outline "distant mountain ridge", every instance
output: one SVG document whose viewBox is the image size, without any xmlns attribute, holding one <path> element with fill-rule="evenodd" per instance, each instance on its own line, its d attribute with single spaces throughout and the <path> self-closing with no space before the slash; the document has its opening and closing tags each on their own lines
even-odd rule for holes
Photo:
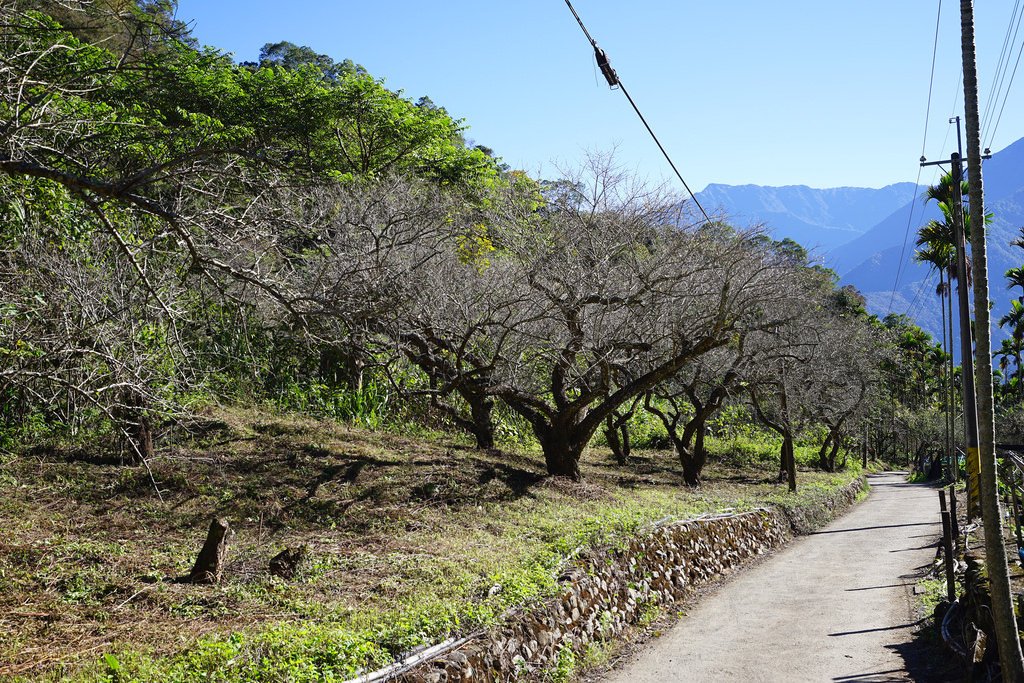
<svg viewBox="0 0 1024 683">
<path fill-rule="evenodd" d="M 898 183 L 878 189 L 848 187 L 817 189 L 802 185 L 771 187 L 752 185 L 733 186 L 720 184 L 710 184 L 696 197 L 707 210 L 723 211 L 734 223 L 742 225 L 763 223 L 776 238 L 789 237 L 814 250 L 831 250 L 858 237 L 889 214 L 910 201 L 915 187 L 913 183 Z"/>
<path fill-rule="evenodd" d="M 867 298 L 870 312 L 883 316 L 890 312 L 907 313 L 936 338 L 941 338 L 941 320 L 935 288 L 938 279 L 933 269 L 914 261 L 916 229 L 940 215 L 934 203 L 924 204 L 920 197 L 927 186 L 918 187 L 914 198 L 915 183 L 898 183 L 877 189 L 861 188 L 814 189 L 804 186 L 777 187 L 710 185 L 696 197 L 707 210 L 722 210 L 733 223 L 742 226 L 761 222 L 776 239 L 792 238 L 811 250 L 841 276 L 841 284 L 855 285 Z M 995 303 L 991 318 L 996 322 L 1009 308 L 1011 294 L 1007 291 L 1003 274 L 1007 269 L 1024 264 L 1024 250 L 1009 245 L 1024 224 L 1024 138 L 995 153 L 984 165 L 985 210 L 994 214 L 987 231 L 991 298 Z M 1006 336 L 1006 331 L 993 328 L 994 344 Z"/>
<path fill-rule="evenodd" d="M 870 312 L 882 315 L 888 312 L 907 313 L 937 338 L 941 337 L 941 316 L 935 291 L 938 276 L 927 265 L 913 262 L 915 232 L 919 226 L 939 215 L 936 207 L 918 202 L 913 206 L 913 217 L 908 221 L 912 208 L 909 203 L 853 241 L 833 251 L 827 259 L 842 277 L 841 284 L 854 284 L 868 299 Z M 993 221 L 986 229 L 990 285 L 990 296 L 994 303 L 992 313 L 994 346 L 1009 335 L 994 324 L 1009 310 L 1012 294 L 1008 291 L 1004 274 L 1007 269 L 1024 264 L 1024 251 L 1009 244 L 1019 236 L 1019 230 L 1024 224 L 1024 138 L 996 153 L 983 165 L 985 211 L 993 214 Z"/>
</svg>

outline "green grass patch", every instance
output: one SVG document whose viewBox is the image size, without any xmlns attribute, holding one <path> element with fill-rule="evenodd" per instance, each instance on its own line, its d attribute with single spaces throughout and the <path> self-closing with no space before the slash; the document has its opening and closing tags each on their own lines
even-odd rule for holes
<svg viewBox="0 0 1024 683">
<path fill-rule="evenodd" d="M 657 520 L 777 504 L 804 505 L 851 481 L 856 473 L 799 472 L 800 491 L 792 495 L 775 482 L 778 447 L 747 434 L 729 438 L 749 451 L 728 457 L 722 440 L 713 440 L 716 456 L 699 491 L 684 487 L 672 452 L 640 450 L 627 468 L 615 465 L 607 450 L 593 449 L 582 464 L 584 480 L 577 483 L 543 477 L 543 461 L 534 450 L 483 453 L 467 447 L 464 440 L 370 432 L 313 420 L 231 411 L 210 417 L 215 426 L 165 448 L 151 465 L 162 494 L 158 498 L 144 469 L 94 462 L 57 452 L 38 457 L 8 457 L 0 462 L 0 476 L 20 483 L 0 505 L 0 522 L 9 532 L 0 555 L 0 612 L 22 615 L 3 622 L 10 636 L 0 643 L 0 662 L 19 662 L 19 669 L 0 669 L 0 676 L 30 680 L 146 681 L 335 681 L 381 667 L 414 648 L 495 623 L 508 611 L 547 598 L 558 589 L 555 576 L 567 557 L 589 548 L 621 544 Z M 196 587 L 171 581 L 189 571 L 212 514 L 227 517 L 235 530 L 224 583 Z M 269 576 L 266 562 L 282 548 L 309 545 L 309 560 L 291 581 Z M 549 675 L 570 675 L 579 663 L 565 654 Z"/>
<path fill-rule="evenodd" d="M 916 597 L 919 613 L 926 616 L 934 614 L 935 609 L 939 603 L 946 599 L 946 583 L 944 578 L 927 578 L 917 582 L 916 586 L 919 592 Z"/>
</svg>

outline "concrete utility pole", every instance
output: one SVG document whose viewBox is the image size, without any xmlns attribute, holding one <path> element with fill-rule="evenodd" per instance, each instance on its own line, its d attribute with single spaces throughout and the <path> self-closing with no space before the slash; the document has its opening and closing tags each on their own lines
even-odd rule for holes
<svg viewBox="0 0 1024 683">
<path fill-rule="evenodd" d="M 962 402 L 964 410 L 964 431 L 967 456 L 968 484 L 968 517 L 980 516 L 980 480 L 979 433 L 974 375 L 973 348 L 970 323 L 971 319 L 967 277 L 968 272 L 961 189 L 963 177 L 963 167 L 960 153 L 953 153 L 949 160 L 928 162 L 922 161 L 921 166 L 952 164 L 952 207 L 951 211 L 958 271 L 959 275 L 957 284 L 960 344 L 962 365 Z M 960 136 L 958 124 L 958 147 Z"/>
<path fill-rule="evenodd" d="M 978 82 L 975 47 L 973 0 L 961 0 L 961 45 L 963 61 L 966 129 L 967 135 L 970 212 L 977 342 L 979 452 L 981 468 L 981 496 L 987 568 L 990 581 L 992 617 L 995 627 L 1003 680 L 1024 683 L 1024 661 L 1014 615 L 1005 547 L 1003 541 L 1002 519 L 998 491 L 995 449 L 988 274 L 978 96 Z"/>
<path fill-rule="evenodd" d="M 977 395 L 975 383 L 975 371 L 973 359 L 974 349 L 972 342 L 969 307 L 966 246 L 962 197 L 963 166 L 960 153 L 953 153 L 952 158 L 953 202 L 954 226 L 959 273 L 958 286 L 958 296 L 962 365 L 963 406 L 964 410 L 968 500 L 967 513 L 969 519 L 981 514 L 980 491 L 981 479 L 979 449 L 979 430 L 977 410 Z M 960 133 L 958 124 L 958 147 Z"/>
</svg>

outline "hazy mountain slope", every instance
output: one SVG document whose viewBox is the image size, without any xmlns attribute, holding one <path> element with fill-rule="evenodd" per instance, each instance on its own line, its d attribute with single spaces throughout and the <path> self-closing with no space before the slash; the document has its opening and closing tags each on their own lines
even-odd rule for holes
<svg viewBox="0 0 1024 683">
<path fill-rule="evenodd" d="M 908 313 L 924 328 L 937 337 L 941 334 L 941 320 L 935 288 L 938 276 L 926 266 L 914 262 L 916 229 L 940 215 L 934 203 L 925 204 L 919 199 L 927 186 L 916 187 L 913 183 L 899 183 L 878 189 L 850 188 L 815 189 L 804 186 L 766 187 L 753 185 L 733 186 L 712 184 L 696 196 L 707 210 L 722 210 L 736 225 L 763 224 L 776 239 L 790 237 L 813 251 L 842 276 L 841 283 L 855 285 L 868 299 L 870 311 L 883 316 L 890 312 Z M 996 320 L 1008 310 L 1011 295 L 1006 289 L 1003 273 L 1010 267 L 1024 265 L 1024 250 L 1009 245 L 1024 224 L 1024 138 L 997 152 L 984 166 L 986 207 L 995 217 L 987 232 L 990 267 L 990 288 L 994 306 L 992 319 Z M 1006 333 L 994 329 L 996 344 Z"/>
<path fill-rule="evenodd" d="M 898 259 L 905 240 L 905 255 L 909 258 L 915 247 L 916 229 L 931 220 L 941 218 L 940 212 L 933 201 L 923 205 L 919 199 L 917 202 L 909 202 L 892 213 L 879 223 L 852 240 L 828 251 L 825 260 L 828 265 L 843 276 L 871 260 L 876 255 L 896 246 Z M 891 276 L 895 277 L 895 263 L 892 263 Z M 920 187 L 918 193 L 923 193 L 926 188 Z M 909 216 L 913 209 L 913 217 Z"/>
<path fill-rule="evenodd" d="M 914 232 L 928 220 L 939 215 L 933 206 L 923 213 L 919 202 L 915 209 L 895 296 L 893 292 L 910 206 L 905 206 L 856 239 L 831 251 L 826 259 L 842 276 L 842 284 L 853 284 L 869 298 L 869 310 L 881 316 L 889 312 L 908 313 L 924 328 L 937 337 L 940 333 L 939 313 L 934 292 L 937 275 L 923 266 L 912 262 Z M 1024 138 L 1002 150 L 984 163 L 984 174 L 986 211 L 993 213 L 993 221 L 987 228 L 987 246 L 989 261 L 990 295 L 994 303 L 992 318 L 995 323 L 1008 309 L 1012 295 L 1007 289 L 1003 274 L 1009 268 L 1024 265 L 1024 250 L 1010 245 L 1024 225 Z M 996 344 L 1007 335 L 1005 331 L 993 328 L 993 337 Z M 917 297 L 917 291 L 930 292 Z"/>
<path fill-rule="evenodd" d="M 877 189 L 844 187 L 825 189 L 816 189 L 805 186 L 766 187 L 754 185 L 733 186 L 717 184 L 710 184 L 696 196 L 705 209 L 725 212 L 732 221 L 740 225 L 763 223 L 777 239 L 789 237 L 809 248 L 829 250 L 852 240 L 911 199 L 914 187 L 913 183 L 900 183 Z"/>
</svg>

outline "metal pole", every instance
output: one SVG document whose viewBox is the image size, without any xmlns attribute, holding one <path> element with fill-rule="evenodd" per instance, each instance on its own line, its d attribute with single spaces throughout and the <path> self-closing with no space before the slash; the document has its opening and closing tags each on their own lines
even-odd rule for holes
<svg viewBox="0 0 1024 683">
<path fill-rule="evenodd" d="M 948 337 L 950 341 L 950 355 L 948 361 L 948 372 L 950 380 L 947 388 L 948 402 L 950 406 L 951 450 L 951 455 L 953 467 L 953 481 L 959 481 L 959 464 L 957 454 L 957 445 L 955 429 L 956 418 L 955 385 L 955 368 L 952 350 L 954 346 L 952 301 L 953 297 L 951 270 L 951 263 L 947 268 L 947 284 L 949 289 L 947 299 L 947 313 Z M 956 522 L 954 517 L 954 527 Z"/>
<path fill-rule="evenodd" d="M 945 494 L 945 490 L 939 489 L 940 505 L 940 510 L 943 532 L 943 543 L 945 571 L 947 588 L 947 597 L 950 603 L 956 600 L 956 593 L 951 523 L 950 518 L 950 514 L 947 508 Z"/>
<path fill-rule="evenodd" d="M 954 542 L 958 542 L 959 534 L 959 530 L 957 514 L 957 498 L 955 490 L 955 484 L 949 484 L 949 500 L 951 519 L 951 529 Z"/>
<path fill-rule="evenodd" d="M 944 408 L 944 434 L 943 473 L 944 481 L 952 481 L 955 475 L 953 473 L 951 430 L 950 424 L 952 407 L 949 402 L 948 389 L 952 379 L 948 372 L 948 365 L 943 358 L 943 384 L 942 388 Z M 945 297 L 947 292 L 943 274 L 943 268 L 940 264 L 938 269 L 940 281 L 939 285 L 941 318 L 942 322 L 942 346 L 946 353 L 952 355 L 952 342 L 948 338 L 946 328 L 946 318 Z"/>
<path fill-rule="evenodd" d="M 1024 547 L 1024 540 L 1022 540 L 1022 534 L 1020 518 L 1020 502 L 1018 494 L 1018 487 L 1021 473 L 1015 466 L 1011 465 L 1009 470 L 1010 486 L 1012 497 L 1012 507 L 1014 518 L 1018 556 L 1022 547 Z"/>
</svg>

